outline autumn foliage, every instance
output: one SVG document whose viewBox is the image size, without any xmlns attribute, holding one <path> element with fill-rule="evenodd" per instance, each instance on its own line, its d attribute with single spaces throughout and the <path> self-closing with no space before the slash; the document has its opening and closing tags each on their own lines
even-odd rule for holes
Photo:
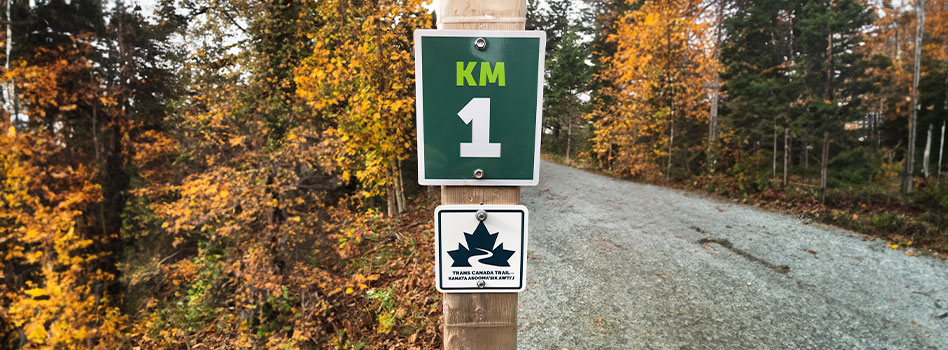
<svg viewBox="0 0 948 350">
<path fill-rule="evenodd" d="M 206 0 L 158 0 L 145 9 L 117 2 L 75 1 L 2 1 L 0 103 L 0 349 L 439 349 L 440 299 L 432 284 L 431 197 L 415 184 L 413 30 L 433 27 L 434 17 L 426 1 Z M 681 183 L 719 194 L 754 198 L 841 225 L 948 252 L 948 186 L 942 137 L 948 103 L 948 11 L 944 1 L 770 0 L 588 1 L 591 11 L 568 19 L 569 1 L 551 0 L 542 16 L 528 14 L 528 24 L 548 31 L 547 76 L 543 148 L 619 176 Z"/>
<path fill-rule="evenodd" d="M 673 158 L 688 159 L 702 150 L 700 145 L 683 146 L 674 144 L 675 138 L 693 139 L 701 134 L 694 128 L 707 122 L 706 109 L 707 103 L 705 85 L 714 66 L 711 56 L 708 23 L 701 1 L 647 1 L 637 10 L 629 12 L 619 19 L 615 33 L 604 39 L 616 46 L 615 56 L 603 58 L 604 69 L 600 71 L 598 79 L 608 80 L 611 84 L 599 91 L 600 99 L 611 101 L 602 104 L 588 117 L 595 121 L 594 151 L 599 155 L 600 162 L 615 173 L 628 176 L 656 177 L 670 171 Z"/>
<path fill-rule="evenodd" d="M 945 199 L 946 151 L 944 140 L 948 101 L 947 8 L 944 1 L 798 1 L 776 0 L 734 1 L 725 0 L 617 1 L 590 1 L 597 24 L 592 30 L 594 75 L 590 83 L 587 119 L 592 128 L 590 165 L 619 176 L 680 185 L 745 200 L 752 199 L 803 212 L 814 218 L 866 232 L 880 233 L 896 241 L 912 241 L 942 252 L 948 251 Z"/>
<path fill-rule="evenodd" d="M 4 348 L 44 349 L 337 348 L 432 348 L 437 346 L 439 301 L 430 277 L 430 199 L 406 178 L 413 151 L 413 80 L 410 36 L 414 29 L 431 27 L 431 16 L 420 2 L 277 1 L 269 2 L 160 1 L 149 19 L 138 9 L 119 6 L 105 13 L 101 5 L 81 1 L 74 3 L 12 4 L 11 16 L 26 16 L 40 21 L 8 22 L 14 37 L 9 67 L 4 70 L 5 116 L 0 123 L 0 239 L 3 286 L 0 328 Z"/>
</svg>

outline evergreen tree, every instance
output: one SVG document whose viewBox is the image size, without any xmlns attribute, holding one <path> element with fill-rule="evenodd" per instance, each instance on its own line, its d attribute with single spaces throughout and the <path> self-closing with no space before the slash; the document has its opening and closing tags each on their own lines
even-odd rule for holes
<svg viewBox="0 0 948 350">
<path fill-rule="evenodd" d="M 589 45 L 581 39 L 591 29 L 588 24 L 575 20 L 570 16 L 579 16 L 571 0 L 554 0 L 546 2 L 547 8 L 540 8 L 537 1 L 529 2 L 532 11 L 528 11 L 527 29 L 544 30 L 547 36 L 546 49 L 547 65 L 544 90 L 543 122 L 544 138 L 542 144 L 545 151 L 565 156 L 568 161 L 574 154 L 574 142 L 588 140 L 587 130 L 580 124 L 579 117 L 586 112 L 584 103 L 578 96 L 588 93 L 587 87 L 590 76 L 590 68 L 586 63 L 591 54 Z M 573 132 L 582 132 L 578 137 L 573 137 Z"/>
<path fill-rule="evenodd" d="M 800 94 L 800 116 L 797 122 L 808 139 L 820 145 L 821 154 L 820 159 L 821 168 L 820 182 L 821 194 L 825 199 L 831 149 L 831 144 L 835 143 L 852 148 L 853 138 L 842 129 L 844 123 L 863 119 L 868 110 L 863 103 L 865 95 L 871 91 L 872 85 L 867 74 L 869 62 L 858 49 L 862 41 L 862 31 L 873 19 L 870 12 L 856 0 L 812 0 L 797 4 L 795 60 L 795 74 L 803 88 Z"/>
<path fill-rule="evenodd" d="M 765 0 L 763 1 L 735 2 L 733 14 L 724 20 L 724 27 L 727 34 L 720 47 L 721 63 L 723 70 L 722 77 L 725 82 L 722 89 L 726 99 L 721 110 L 721 136 L 724 146 L 722 162 L 725 167 L 731 168 L 731 174 L 754 184 L 759 189 L 767 184 L 768 170 L 766 159 L 772 157 L 774 135 L 780 123 L 785 127 L 792 114 L 789 107 L 799 89 L 790 78 L 792 1 L 780 0 Z"/>
<path fill-rule="evenodd" d="M 586 93 L 586 88 L 589 78 L 590 68 L 586 63 L 589 57 L 588 46 L 581 42 L 578 34 L 570 29 L 559 42 L 552 55 L 547 61 L 550 67 L 546 83 L 544 95 L 544 129 L 550 131 L 543 143 L 546 149 L 565 156 L 568 163 L 575 154 L 575 142 L 588 139 L 587 131 L 579 116 L 585 114 L 584 101 L 580 100 L 580 95 Z M 582 134 L 573 136 L 578 130 Z"/>
</svg>

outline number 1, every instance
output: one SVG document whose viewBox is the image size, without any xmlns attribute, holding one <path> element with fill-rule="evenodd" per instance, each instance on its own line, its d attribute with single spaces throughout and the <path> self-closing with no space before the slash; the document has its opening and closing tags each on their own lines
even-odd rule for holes
<svg viewBox="0 0 948 350">
<path fill-rule="evenodd" d="M 472 135 L 470 143 L 460 143 L 460 157 L 469 158 L 499 158 L 501 154 L 501 143 L 489 143 L 490 125 L 490 98 L 472 98 L 470 102 L 458 112 L 458 115 L 465 124 L 471 124 L 471 129 Z"/>
</svg>

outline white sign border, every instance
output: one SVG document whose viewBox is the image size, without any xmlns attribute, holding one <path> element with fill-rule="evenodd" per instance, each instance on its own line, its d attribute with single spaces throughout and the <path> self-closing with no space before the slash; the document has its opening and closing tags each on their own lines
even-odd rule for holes
<svg viewBox="0 0 948 350">
<path fill-rule="evenodd" d="M 434 214 L 435 256 L 435 282 L 437 290 L 442 293 L 519 293 L 524 291 L 527 283 L 527 260 L 528 252 L 529 222 L 529 211 L 527 207 L 522 205 L 440 205 L 435 208 Z M 508 288 L 487 287 L 483 288 L 461 289 L 454 288 L 450 289 L 442 289 L 442 283 L 441 266 L 442 262 L 441 255 L 442 249 L 440 235 L 441 236 L 439 215 L 444 210 L 470 210 L 472 215 L 479 210 L 483 210 L 489 214 L 491 211 L 504 210 L 513 210 L 522 211 L 523 215 L 522 234 L 522 244 L 520 258 L 520 285 L 518 289 Z"/>
<path fill-rule="evenodd" d="M 416 85 L 416 124 L 418 159 L 418 177 L 420 185 L 478 186 L 537 186 L 539 181 L 539 172 L 542 120 L 546 33 L 542 31 L 499 31 L 477 30 L 448 30 L 420 29 L 414 32 L 415 75 Z M 426 177 L 425 169 L 423 121 L 422 50 L 421 37 L 452 37 L 519 38 L 539 38 L 539 53 L 535 142 L 533 178 L 528 180 L 516 179 L 431 179 Z"/>
</svg>

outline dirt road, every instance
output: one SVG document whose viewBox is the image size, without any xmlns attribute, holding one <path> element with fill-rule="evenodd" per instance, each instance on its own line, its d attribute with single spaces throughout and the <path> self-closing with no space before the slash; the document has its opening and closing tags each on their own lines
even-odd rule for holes
<svg viewBox="0 0 948 350">
<path fill-rule="evenodd" d="M 865 241 L 857 234 L 750 207 L 709 199 L 696 194 L 614 179 L 550 163 L 542 163 L 540 186 L 524 188 L 522 201 L 531 211 L 527 290 L 521 294 L 519 349 L 948 349 L 948 263 L 933 257 L 911 257 L 878 241 Z"/>
</svg>

